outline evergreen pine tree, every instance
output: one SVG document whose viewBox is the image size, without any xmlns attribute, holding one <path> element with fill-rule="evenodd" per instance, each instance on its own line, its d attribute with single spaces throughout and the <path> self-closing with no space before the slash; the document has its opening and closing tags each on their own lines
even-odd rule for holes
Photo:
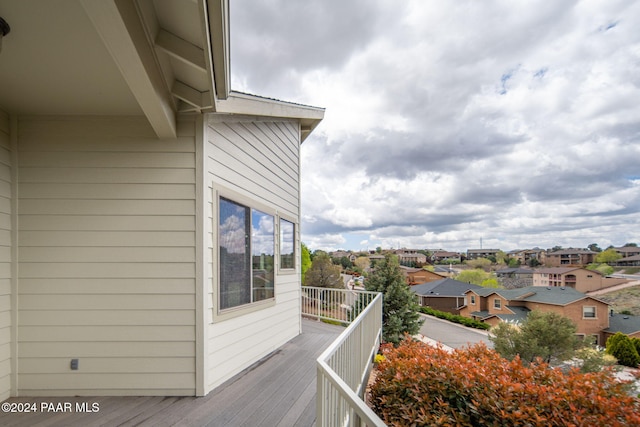
<svg viewBox="0 0 640 427">
<path fill-rule="evenodd" d="M 383 341 L 397 344 L 404 338 L 404 334 L 414 335 L 418 333 L 423 322 L 419 314 L 419 305 L 416 300 L 415 294 L 411 291 L 405 280 L 396 256 L 387 253 L 384 260 L 377 263 L 374 272 L 365 283 L 366 290 L 379 292 L 383 293 Z"/>
<path fill-rule="evenodd" d="M 640 364 L 640 356 L 633 343 L 629 337 L 621 332 L 617 332 L 606 341 L 606 353 L 611 355 L 617 358 L 619 364 L 635 368 Z"/>
</svg>

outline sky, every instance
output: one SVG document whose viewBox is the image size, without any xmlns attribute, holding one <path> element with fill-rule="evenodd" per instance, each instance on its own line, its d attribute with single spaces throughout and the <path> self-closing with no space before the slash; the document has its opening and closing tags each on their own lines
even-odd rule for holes
<svg viewBox="0 0 640 427">
<path fill-rule="evenodd" d="M 594 242 L 602 248 L 640 241 L 640 2 L 635 1 L 385 0 L 231 0 L 230 10 L 232 90 L 326 108 L 325 118 L 303 144 L 301 153 L 302 241 L 312 250 L 396 248 L 443 249 L 454 251 L 483 248 L 508 250 L 555 246 L 583 248 Z"/>
</svg>

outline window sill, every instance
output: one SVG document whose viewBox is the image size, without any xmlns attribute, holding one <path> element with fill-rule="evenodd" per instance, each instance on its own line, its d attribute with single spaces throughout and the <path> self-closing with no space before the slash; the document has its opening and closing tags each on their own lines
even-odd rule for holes
<svg viewBox="0 0 640 427">
<path fill-rule="evenodd" d="M 239 317 L 255 312 L 268 308 L 272 307 L 276 305 L 275 297 L 269 299 L 258 302 L 243 305 L 232 308 L 227 309 L 220 311 L 214 309 L 213 318 L 213 323 L 216 323 Z"/>
</svg>

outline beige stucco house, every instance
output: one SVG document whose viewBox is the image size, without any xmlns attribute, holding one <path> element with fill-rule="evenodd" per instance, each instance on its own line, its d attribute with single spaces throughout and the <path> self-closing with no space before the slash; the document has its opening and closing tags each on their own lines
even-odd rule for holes
<svg viewBox="0 0 640 427">
<path fill-rule="evenodd" d="M 324 110 L 230 91 L 228 0 L 30 0 L 0 2 L 0 15 L 11 27 L 0 50 L 0 397 L 47 395 L 204 395 L 300 333 L 299 221 L 300 217 L 300 145 L 322 118 Z"/>
<path fill-rule="evenodd" d="M 533 271 L 533 285 L 545 287 L 569 287 L 584 293 L 600 290 L 609 287 L 627 282 L 629 280 L 622 278 L 606 277 L 597 271 L 584 268 L 574 267 L 554 267 L 550 268 L 544 268 Z"/>
<path fill-rule="evenodd" d="M 466 305 L 460 308 L 460 315 L 488 323 L 493 326 L 503 321 L 515 323 L 523 321 L 531 311 L 552 312 L 559 314 L 572 320 L 577 328 L 577 335 L 603 346 L 605 341 L 604 329 L 610 329 L 609 318 L 609 307 L 607 303 L 571 288 L 530 286 L 516 289 L 497 289 L 485 288 L 468 290 L 465 294 Z"/>
<path fill-rule="evenodd" d="M 415 285 L 434 281 L 441 280 L 445 278 L 445 276 L 422 268 L 414 268 L 403 266 L 399 266 L 405 278 L 407 284 L 411 286 Z"/>
</svg>

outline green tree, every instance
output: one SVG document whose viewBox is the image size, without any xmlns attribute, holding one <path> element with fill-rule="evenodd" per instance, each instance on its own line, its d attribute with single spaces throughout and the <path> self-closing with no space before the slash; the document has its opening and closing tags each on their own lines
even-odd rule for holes
<svg viewBox="0 0 640 427">
<path fill-rule="evenodd" d="M 602 252 L 602 250 L 597 243 L 593 243 L 589 245 L 588 245 L 587 249 L 593 252 Z"/>
<path fill-rule="evenodd" d="M 387 342 L 398 344 L 404 337 L 405 333 L 412 335 L 417 334 L 423 321 L 419 314 L 419 305 L 414 294 L 407 285 L 403 274 L 399 266 L 398 258 L 391 254 L 386 254 L 385 259 L 378 262 L 375 270 L 365 283 L 366 290 L 383 293 L 383 339 Z"/>
<path fill-rule="evenodd" d="M 607 264 L 602 264 L 592 263 L 587 266 L 587 269 L 595 271 L 597 271 L 603 275 L 606 276 L 610 275 L 614 273 L 614 271 L 613 267 L 612 267 Z"/>
<path fill-rule="evenodd" d="M 495 278 L 488 278 L 490 279 L 483 280 L 480 286 L 487 288 L 500 288 L 500 286 L 497 279 Z"/>
<path fill-rule="evenodd" d="M 508 264 L 509 260 L 509 257 L 504 251 L 500 250 L 495 254 L 496 262 L 497 264 L 504 265 Z"/>
<path fill-rule="evenodd" d="M 607 249 L 601 252 L 597 255 L 595 257 L 594 262 L 599 263 L 604 263 L 608 264 L 614 262 L 618 260 L 622 257 L 615 249 L 611 248 L 612 249 Z"/>
<path fill-rule="evenodd" d="M 313 261 L 314 260 L 316 256 L 327 255 L 328 255 L 328 253 L 322 250 L 317 249 L 311 253 L 311 261 Z"/>
<path fill-rule="evenodd" d="M 309 250 L 307 246 L 303 243 L 301 243 L 301 276 L 302 284 L 305 285 L 305 279 L 306 273 L 311 266 L 311 255 Z"/>
<path fill-rule="evenodd" d="M 515 258 L 508 258 L 508 267 L 511 268 L 515 268 L 520 267 L 521 263 L 521 262 L 519 259 Z"/>
<path fill-rule="evenodd" d="M 497 280 L 493 281 L 495 278 L 489 273 L 481 269 L 475 269 L 471 270 L 463 270 L 454 278 L 461 282 L 470 283 L 475 284 L 481 286 L 493 287 L 497 287 Z"/>
<path fill-rule="evenodd" d="M 489 338 L 494 344 L 494 349 L 504 357 L 511 360 L 518 355 L 523 362 L 531 363 L 540 357 L 545 363 L 560 362 L 570 359 L 579 345 L 575 336 L 576 326 L 570 319 L 553 312 L 543 312 L 534 310 L 528 314 L 527 318 L 518 326 L 506 322 L 502 322 L 492 328 Z"/>
<path fill-rule="evenodd" d="M 595 346 L 585 346 L 577 350 L 575 356 L 580 362 L 580 371 L 584 373 L 591 372 L 599 372 L 605 367 L 615 365 L 617 361 L 616 358 L 608 354 L 602 349 Z"/>
<path fill-rule="evenodd" d="M 534 267 L 536 267 L 542 264 L 540 262 L 538 259 L 534 258 L 530 258 L 527 263 L 527 265 L 533 268 Z"/>
<path fill-rule="evenodd" d="M 619 364 L 635 368 L 640 364 L 640 356 L 631 339 L 626 335 L 620 332 L 617 332 L 606 341 L 606 353 L 612 355 L 617 359 Z"/>
<path fill-rule="evenodd" d="M 344 283 L 340 273 L 341 273 L 340 267 L 333 264 L 328 254 L 323 253 L 315 256 L 309 269 L 306 273 L 305 279 L 305 283 L 307 286 L 331 288 L 344 289 Z"/>
<path fill-rule="evenodd" d="M 339 259 L 339 265 L 341 265 L 343 269 L 348 269 L 353 267 L 353 264 L 348 257 L 344 256 Z"/>
<path fill-rule="evenodd" d="M 366 256 L 359 256 L 354 262 L 355 266 L 359 268 L 360 270 L 364 272 L 370 265 L 370 261 L 368 257 Z"/>
<path fill-rule="evenodd" d="M 482 269 L 486 271 L 488 271 L 492 265 L 492 261 L 490 259 L 486 258 L 476 258 L 478 259 L 474 259 L 465 261 L 465 264 L 475 269 Z"/>
</svg>

